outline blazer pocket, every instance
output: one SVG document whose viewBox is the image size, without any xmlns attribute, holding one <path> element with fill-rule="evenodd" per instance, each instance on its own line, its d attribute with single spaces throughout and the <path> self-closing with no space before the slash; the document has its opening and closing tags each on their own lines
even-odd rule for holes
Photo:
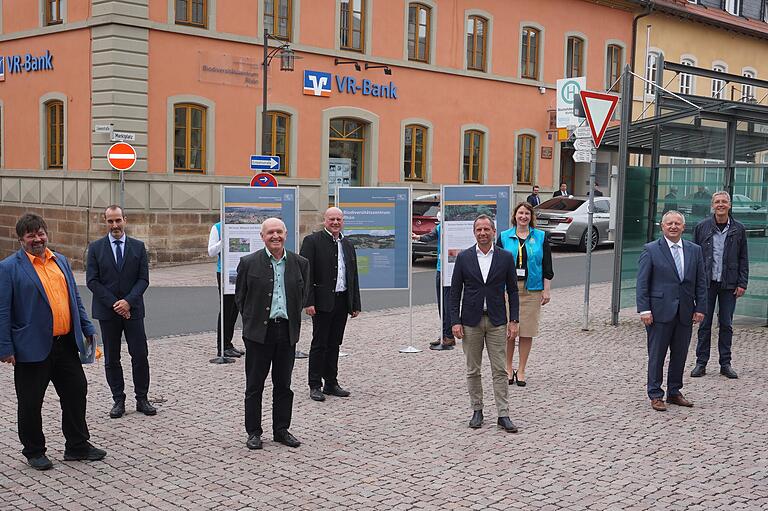
<svg viewBox="0 0 768 511">
<path fill-rule="evenodd" d="M 654 291 L 649 293 L 649 296 L 653 298 L 662 298 L 664 297 L 664 293 L 660 291 Z"/>
</svg>

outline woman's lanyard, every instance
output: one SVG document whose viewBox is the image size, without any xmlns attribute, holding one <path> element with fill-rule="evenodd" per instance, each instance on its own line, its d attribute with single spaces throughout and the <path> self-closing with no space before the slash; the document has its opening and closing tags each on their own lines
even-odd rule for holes
<svg viewBox="0 0 768 511">
<path fill-rule="evenodd" d="M 518 244 L 518 255 L 517 268 L 522 268 L 523 257 L 522 252 L 524 249 L 527 242 L 530 237 L 530 229 L 525 241 L 521 243 L 520 238 L 517 234 L 517 232 L 515 229 L 515 238 Z"/>
</svg>

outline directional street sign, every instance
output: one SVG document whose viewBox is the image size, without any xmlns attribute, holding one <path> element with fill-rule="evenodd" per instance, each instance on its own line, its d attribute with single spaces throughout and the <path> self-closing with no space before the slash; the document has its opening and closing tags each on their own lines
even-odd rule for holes
<svg viewBox="0 0 768 511">
<path fill-rule="evenodd" d="M 122 171 L 129 170 L 135 164 L 137 157 L 136 150 L 130 144 L 119 142 L 110 147 L 107 153 L 107 158 L 109 163 L 115 170 Z"/>
<path fill-rule="evenodd" d="M 592 158 L 592 150 L 578 150 L 573 153 L 573 158 L 574 162 L 581 163 L 590 163 Z"/>
<path fill-rule="evenodd" d="M 95 133 L 111 133 L 113 129 L 111 125 L 95 125 L 94 130 Z"/>
<path fill-rule="evenodd" d="M 271 187 L 277 187 L 278 185 L 277 179 L 272 174 L 268 173 L 261 173 L 254 175 L 250 182 L 250 186 Z"/>
<path fill-rule="evenodd" d="M 573 144 L 575 149 L 578 151 L 590 151 L 593 147 L 593 143 L 591 138 L 576 138 Z"/>
<path fill-rule="evenodd" d="M 617 96 L 589 91 L 581 90 L 580 95 L 587 119 L 592 131 L 592 135 L 595 147 L 599 147 L 606 130 L 619 99 Z"/>
<path fill-rule="evenodd" d="M 576 128 L 574 132 L 575 138 L 580 139 L 592 139 L 592 134 L 590 126 L 586 124 Z"/>
<path fill-rule="evenodd" d="M 264 155 L 250 155 L 250 166 L 251 170 L 263 170 L 273 172 L 279 171 L 281 162 L 280 160 L 280 156 Z"/>
<path fill-rule="evenodd" d="M 111 137 L 111 141 L 133 142 L 137 139 L 135 133 L 119 132 L 113 131 Z"/>
</svg>

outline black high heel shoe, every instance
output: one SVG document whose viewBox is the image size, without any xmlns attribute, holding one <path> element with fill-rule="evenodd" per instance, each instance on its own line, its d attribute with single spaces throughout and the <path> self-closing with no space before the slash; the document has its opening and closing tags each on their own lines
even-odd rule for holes
<svg viewBox="0 0 768 511">
<path fill-rule="evenodd" d="M 517 373 L 515 371 L 514 376 L 514 378 L 516 382 L 517 386 L 521 387 L 525 387 L 526 386 L 526 382 L 525 380 L 521 380 L 517 377 Z"/>
<path fill-rule="evenodd" d="M 508 384 L 510 385 L 514 385 L 516 383 L 517 379 L 517 372 L 513 370 L 513 372 L 512 377 L 508 380 Z"/>
</svg>

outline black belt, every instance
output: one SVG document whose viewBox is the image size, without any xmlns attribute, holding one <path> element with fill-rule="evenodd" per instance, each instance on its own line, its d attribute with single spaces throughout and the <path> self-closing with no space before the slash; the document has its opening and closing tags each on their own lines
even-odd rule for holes
<svg viewBox="0 0 768 511">
<path fill-rule="evenodd" d="M 56 336 L 53 336 L 53 340 L 54 342 L 62 340 L 66 338 L 71 334 L 69 333 L 65 334 Z"/>
<path fill-rule="evenodd" d="M 337 296 L 339 296 L 347 293 L 347 290 L 343 290 L 345 291 L 336 291 L 334 294 Z"/>
<path fill-rule="evenodd" d="M 288 322 L 288 318 L 276 317 L 274 318 L 270 318 L 269 321 L 271 323 L 277 324 L 286 323 Z"/>
</svg>

